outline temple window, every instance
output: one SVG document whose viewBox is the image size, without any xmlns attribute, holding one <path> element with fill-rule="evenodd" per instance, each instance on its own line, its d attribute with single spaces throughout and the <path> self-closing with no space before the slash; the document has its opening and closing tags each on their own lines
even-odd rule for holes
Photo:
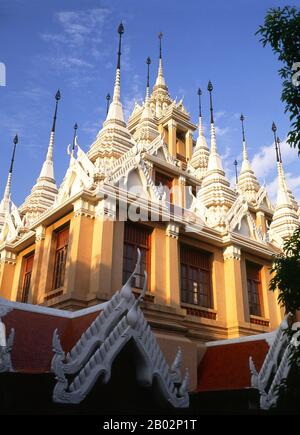
<svg viewBox="0 0 300 435">
<path fill-rule="evenodd" d="M 31 278 L 32 272 L 33 267 L 34 253 L 33 253 L 24 258 L 24 267 L 23 272 L 22 287 L 21 302 L 26 303 L 28 302 L 28 298 L 30 289 Z"/>
<path fill-rule="evenodd" d="M 151 230 L 141 225 L 126 222 L 124 232 L 123 264 L 123 284 L 126 282 L 132 273 L 135 267 L 137 259 L 137 250 L 139 247 L 141 254 L 141 261 L 133 287 L 143 289 L 144 279 L 144 271 L 146 271 L 148 275 L 148 284 L 150 280 L 150 246 Z"/>
<path fill-rule="evenodd" d="M 68 246 L 69 238 L 69 227 L 66 227 L 56 232 L 56 243 L 55 260 L 54 267 L 53 286 L 53 290 L 57 289 L 63 286 L 64 284 L 65 272 Z"/>
<path fill-rule="evenodd" d="M 262 316 L 262 299 L 261 276 L 261 266 L 253 263 L 248 262 L 246 263 L 247 279 L 247 287 L 248 295 L 249 311 L 250 315 L 258 316 Z"/>
<path fill-rule="evenodd" d="M 180 251 L 181 275 L 181 302 L 191 304 L 208 308 L 212 308 L 212 299 L 211 276 L 211 254 L 203 252 L 194 248 L 189 247 L 185 245 L 182 245 Z"/>
</svg>

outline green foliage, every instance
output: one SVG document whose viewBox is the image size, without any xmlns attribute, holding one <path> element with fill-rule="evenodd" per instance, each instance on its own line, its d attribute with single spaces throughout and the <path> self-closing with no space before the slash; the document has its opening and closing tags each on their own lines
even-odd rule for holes
<svg viewBox="0 0 300 435">
<path fill-rule="evenodd" d="M 278 288 L 279 291 L 278 300 L 281 305 L 285 307 L 286 311 L 294 313 L 300 309 L 300 226 L 288 241 L 286 241 L 283 248 L 283 252 L 275 257 L 272 266 L 272 271 L 274 275 L 270 283 L 270 290 L 274 291 Z"/>
<path fill-rule="evenodd" d="M 300 86 L 295 86 L 292 82 L 292 76 L 296 73 L 292 69 L 293 64 L 300 61 L 300 11 L 294 7 L 286 6 L 282 8 L 273 8 L 269 9 L 266 16 L 263 24 L 256 33 L 260 35 L 263 46 L 270 44 L 273 51 L 278 57 L 279 61 L 283 62 L 283 67 L 278 71 L 283 81 L 283 87 L 281 99 L 285 104 L 285 112 L 290 112 L 291 130 L 288 135 L 288 141 L 290 145 L 298 149 L 298 154 L 300 154 Z"/>
</svg>

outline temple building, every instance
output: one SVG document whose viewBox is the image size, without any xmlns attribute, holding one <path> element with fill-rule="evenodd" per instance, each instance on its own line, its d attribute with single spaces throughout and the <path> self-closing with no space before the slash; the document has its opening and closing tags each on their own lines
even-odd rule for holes
<svg viewBox="0 0 300 435">
<path fill-rule="evenodd" d="M 281 324 L 284 314 L 277 302 L 277 294 L 269 291 L 270 271 L 273 256 L 281 251 L 284 242 L 300 224 L 299 206 L 287 185 L 275 125 L 273 129 L 275 137 L 274 166 L 277 158 L 278 178 L 278 197 L 274 206 L 269 199 L 266 187 L 260 184 L 249 162 L 243 114 L 241 118 L 241 148 L 243 160 L 236 185 L 232 187 L 224 170 L 220 153 L 222 145 L 218 140 L 215 127 L 212 82 L 208 84 L 210 103 L 210 146 L 203 129 L 202 89 L 198 91 L 199 118 L 195 124 L 182 102 L 172 98 L 164 72 L 161 34 L 157 77 L 151 92 L 149 74 L 151 59 L 147 58 L 147 77 L 144 102 L 136 105 L 127 122 L 124 117 L 122 102 L 121 46 L 124 29 L 120 24 L 118 56 L 113 95 L 102 127 L 86 153 L 80 145 L 76 123 L 73 142 L 68 149 L 70 161 L 61 185 L 56 184 L 54 172 L 56 119 L 59 115 L 60 91 L 55 96 L 54 117 L 46 157 L 36 182 L 20 207 L 14 205 L 11 190 L 14 183 L 13 164 L 18 139 L 14 139 L 14 152 L 6 186 L 0 206 L 0 297 L 12 302 L 39 305 L 41 309 L 52 308 L 73 312 L 110 301 L 128 280 L 137 264 L 138 268 L 133 278 L 132 291 L 137 298 L 143 293 L 142 310 L 166 357 L 180 345 L 190 374 L 190 388 L 195 390 L 197 383 L 197 370 L 206 342 L 272 332 Z M 137 263 L 138 251 L 142 256 Z"/>
</svg>

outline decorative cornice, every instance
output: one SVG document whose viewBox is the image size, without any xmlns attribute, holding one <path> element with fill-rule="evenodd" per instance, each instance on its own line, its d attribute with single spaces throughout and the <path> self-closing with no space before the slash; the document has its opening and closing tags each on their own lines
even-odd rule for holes
<svg viewBox="0 0 300 435">
<path fill-rule="evenodd" d="M 78 199 L 78 200 L 73 203 L 74 211 L 74 218 L 81 216 L 92 218 L 95 218 L 95 205 L 90 202 L 81 198 Z"/>
<path fill-rule="evenodd" d="M 167 225 L 166 232 L 166 236 L 173 238 L 178 240 L 180 231 L 180 227 L 174 223 L 170 223 Z"/>
<path fill-rule="evenodd" d="M 39 242 L 45 239 L 46 229 L 46 227 L 42 225 L 39 225 L 35 230 L 35 241 L 38 242 Z"/>
<path fill-rule="evenodd" d="M 233 245 L 226 247 L 223 252 L 223 257 L 225 261 L 230 259 L 241 260 L 241 250 L 240 248 Z"/>
<path fill-rule="evenodd" d="M 0 262 L 6 264 L 11 264 L 15 265 L 16 263 L 16 254 L 13 252 L 6 249 L 3 249 L 0 253 Z"/>
</svg>

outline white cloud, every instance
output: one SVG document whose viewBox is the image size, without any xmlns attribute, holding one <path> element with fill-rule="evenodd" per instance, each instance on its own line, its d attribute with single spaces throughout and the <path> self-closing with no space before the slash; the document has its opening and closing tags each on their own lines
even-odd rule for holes
<svg viewBox="0 0 300 435">
<path fill-rule="evenodd" d="M 222 118 L 226 117 L 227 113 L 226 111 L 218 111 L 216 112 L 215 112 L 214 116 L 214 120 L 217 121 Z"/>
<path fill-rule="evenodd" d="M 262 178 L 260 177 L 266 178 L 276 167 L 276 157 L 274 143 L 269 146 L 265 146 L 261 147 L 259 151 L 254 156 L 251 163 L 253 169 L 257 177 Z M 282 157 L 285 165 L 287 165 L 293 161 L 297 156 L 297 151 L 289 146 L 286 140 L 281 143 L 281 147 Z"/>
<path fill-rule="evenodd" d="M 56 32 L 46 32 L 41 35 L 44 42 L 48 44 L 47 53 L 43 58 L 48 64 L 52 66 L 53 70 L 59 73 L 67 71 L 73 76 L 73 80 L 70 76 L 69 84 L 73 87 L 77 86 L 84 74 L 86 78 L 91 70 L 95 67 L 94 61 L 100 59 L 105 63 L 110 55 L 110 51 L 108 46 L 103 44 L 103 34 L 106 22 L 109 15 L 111 13 L 109 9 L 101 8 L 96 8 L 77 11 L 67 11 L 59 12 L 54 15 L 54 20 L 56 24 Z"/>
<path fill-rule="evenodd" d="M 223 128 L 216 126 L 215 128 L 216 132 L 216 136 L 217 135 L 221 137 L 229 133 L 230 129 L 229 127 L 225 127 Z"/>
<path fill-rule="evenodd" d="M 99 44 L 102 40 L 102 33 L 105 22 L 110 13 L 110 9 L 100 8 L 94 8 L 80 11 L 63 11 L 55 14 L 55 20 L 60 26 L 60 32 L 55 34 L 47 33 L 42 34 L 42 38 L 46 41 L 66 46 L 79 48 L 88 42 L 92 48 L 95 43 Z M 94 55 L 99 55 L 98 51 L 94 51 Z"/>
<path fill-rule="evenodd" d="M 291 173 L 286 173 L 285 176 L 288 188 L 290 189 L 298 202 L 300 203 L 300 176 L 296 176 L 296 177 Z M 277 194 L 278 190 L 278 177 L 275 177 L 271 182 L 267 184 L 267 188 L 268 192 L 270 198 L 273 203 L 276 203 Z"/>
</svg>

